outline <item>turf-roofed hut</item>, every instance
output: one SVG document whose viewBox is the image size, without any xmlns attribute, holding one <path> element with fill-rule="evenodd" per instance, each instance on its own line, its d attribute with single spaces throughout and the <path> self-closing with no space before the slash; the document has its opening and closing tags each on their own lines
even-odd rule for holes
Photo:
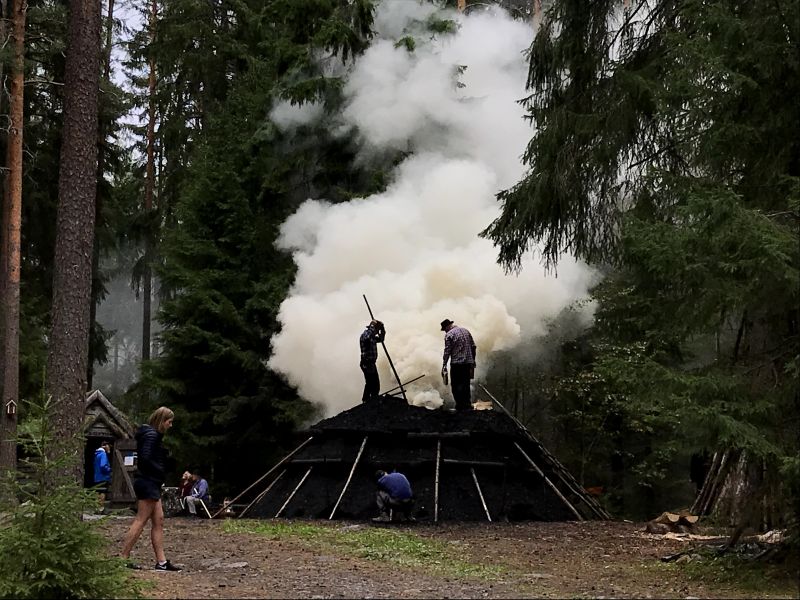
<svg viewBox="0 0 800 600">
<path fill-rule="evenodd" d="M 580 520 L 609 518 L 608 513 L 584 490 L 558 461 L 494 398 L 492 410 L 478 410 L 456 413 L 413 406 L 397 396 L 383 395 L 374 401 L 358 405 L 311 427 L 304 442 L 240 495 L 248 503 L 238 516 L 249 518 L 366 520 L 375 516 L 376 470 L 397 470 L 407 475 L 414 490 L 416 519 L 425 522 L 458 521 Z"/>
</svg>

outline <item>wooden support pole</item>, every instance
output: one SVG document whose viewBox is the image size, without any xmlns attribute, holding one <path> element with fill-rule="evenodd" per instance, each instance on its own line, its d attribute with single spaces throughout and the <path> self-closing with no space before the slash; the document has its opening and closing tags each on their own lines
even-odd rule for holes
<svg viewBox="0 0 800 600">
<path fill-rule="evenodd" d="M 515 446 L 524 457 L 544 480 L 547 485 L 548 485 L 576 516 L 579 521 L 585 520 L 584 518 L 567 499 L 547 477 L 544 473 L 520 446 L 517 442 L 513 442 Z"/>
<path fill-rule="evenodd" d="M 303 484 L 310 474 L 314 466 L 310 466 L 307 471 L 303 477 L 288 497 L 277 513 L 274 516 L 274 518 L 278 518 L 283 511 Z"/>
<path fill-rule="evenodd" d="M 398 387 L 399 387 L 404 400 L 408 401 L 407 400 L 404 387 L 402 382 L 399 377 L 384 342 L 381 342 L 381 346 L 382 346 L 387 358 L 393 373 L 398 383 Z M 370 306 L 365 295 L 362 295 L 367 306 L 371 319 L 374 320 L 374 317 Z"/>
<path fill-rule="evenodd" d="M 245 508 L 237 518 L 243 518 L 247 511 L 254 505 L 261 501 L 277 482 L 288 471 L 285 469 L 267 486 L 267 488 L 263 491 L 249 504 Z M 232 504 L 232 502 L 228 502 L 227 504 L 223 506 L 223 509 Z"/>
<path fill-rule="evenodd" d="M 576 496 L 583 501 L 596 516 L 602 519 L 611 519 L 610 515 L 596 500 L 586 493 L 584 489 L 553 455 L 533 436 L 521 422 L 508 412 L 508 411 L 482 384 L 478 384 L 481 388 L 498 407 L 510 418 L 514 421 L 530 442 L 536 445 L 536 446 L 549 461 L 551 466 L 559 477 L 560 481 Z"/>
<path fill-rule="evenodd" d="M 716 451 L 713 456 L 711 465 L 706 475 L 699 494 L 698 495 L 690 510 L 691 513 L 697 515 L 706 515 L 703 511 L 705 502 L 710 492 L 713 478 L 716 474 L 720 462 L 722 458 L 722 452 Z"/>
<path fill-rule="evenodd" d="M 469 466 L 500 467 L 505 467 L 506 464 L 502 462 L 492 461 L 473 461 L 454 459 L 443 459 L 442 462 L 446 464 L 460 465 Z"/>
<path fill-rule="evenodd" d="M 470 469 L 472 476 L 474 482 L 482 505 L 484 509 L 488 521 L 491 522 L 492 520 L 478 481 L 475 471 L 474 467 L 471 467 Z"/>
<path fill-rule="evenodd" d="M 453 438 L 468 438 L 472 434 L 468 431 L 458 431 L 454 432 L 407 432 L 407 438 L 432 438 L 434 437 L 438 439 Z"/>
<path fill-rule="evenodd" d="M 724 484 L 726 478 L 728 473 L 726 466 L 731 460 L 732 451 L 729 449 L 723 453 L 719 467 L 712 481 L 712 485 L 710 489 L 709 494 L 699 514 L 704 515 L 711 515 L 718 498 L 719 491 Z"/>
<path fill-rule="evenodd" d="M 332 520 L 339 505 L 349 485 L 367 442 L 369 436 L 365 436 L 362 442 L 361 446 L 351 469 L 349 475 L 345 484 L 333 509 L 329 517 L 329 520 Z"/>
<path fill-rule="evenodd" d="M 266 473 L 228 503 L 228 505 L 235 503 L 241 497 L 255 486 L 262 481 L 291 458 L 295 454 L 310 442 L 313 438 L 313 436 L 307 439 L 275 465 Z M 223 511 L 227 507 L 223 506 L 211 517 L 214 518 Z"/>
<path fill-rule="evenodd" d="M 440 466 L 441 448 L 441 440 L 437 440 L 437 449 L 435 471 L 434 505 L 434 523 L 438 523 L 439 497 Z"/>
<path fill-rule="evenodd" d="M 426 376 L 425 374 L 418 376 L 415 378 L 408 381 L 385 392 L 382 394 L 390 394 L 403 387 L 403 385 L 407 385 L 416 381 Z"/>
</svg>

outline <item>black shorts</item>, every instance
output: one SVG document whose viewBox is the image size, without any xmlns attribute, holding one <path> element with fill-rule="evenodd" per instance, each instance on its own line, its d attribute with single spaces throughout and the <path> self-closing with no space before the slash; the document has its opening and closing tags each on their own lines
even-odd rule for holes
<svg viewBox="0 0 800 600">
<path fill-rule="evenodd" d="M 151 480 L 143 478 L 135 478 L 133 486 L 137 500 L 161 500 L 161 484 Z"/>
<path fill-rule="evenodd" d="M 94 487 L 97 493 L 104 494 L 108 494 L 110 481 L 102 481 L 100 482 L 96 482 Z"/>
</svg>

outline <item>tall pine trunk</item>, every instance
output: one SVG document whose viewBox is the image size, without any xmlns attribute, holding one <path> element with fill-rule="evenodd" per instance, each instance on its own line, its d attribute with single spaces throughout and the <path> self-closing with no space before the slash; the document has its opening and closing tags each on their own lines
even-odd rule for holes
<svg viewBox="0 0 800 600">
<path fill-rule="evenodd" d="M 2 409 L 0 416 L 0 470 L 16 469 L 16 433 L 17 419 L 16 408 L 19 398 L 19 331 L 20 309 L 21 230 L 24 82 L 24 43 L 27 0 L 15 0 L 12 5 L 12 23 L 13 55 L 9 106 L 10 126 L 8 134 L 7 154 L 8 183 L 3 213 L 4 275 L 3 295 L 4 323 Z"/>
<path fill-rule="evenodd" d="M 155 58 L 151 47 L 149 52 L 148 109 L 148 117 L 146 137 L 146 166 L 144 196 L 144 211 L 148 218 L 149 224 L 154 222 L 148 217 L 153 208 L 153 201 L 155 185 L 155 105 L 156 71 Z M 151 356 L 151 324 L 152 274 L 151 265 L 154 233 L 150 227 L 145 238 L 145 248 L 143 282 L 142 362 L 149 360 Z M 151 46 L 154 40 L 157 18 L 157 0 L 152 0 L 150 15 L 150 38 Z"/>
<path fill-rule="evenodd" d="M 55 451 L 74 453 L 73 471 L 79 483 L 82 478 L 82 453 L 76 443 L 82 428 L 86 387 L 92 276 L 92 257 L 94 233 L 97 165 L 98 106 L 101 47 L 99 0 L 72 0 L 69 4 L 68 35 L 65 68 L 63 139 L 60 158 L 59 190 L 53 288 L 52 324 L 47 363 L 46 389 L 55 404 L 51 416 L 53 427 L 64 444 Z"/>
<path fill-rule="evenodd" d="M 100 271 L 100 230 L 102 226 L 102 197 L 100 187 L 103 180 L 106 166 L 106 141 L 108 126 L 108 118 L 100 114 L 98 129 L 97 181 L 98 189 L 95 210 L 95 230 L 92 265 L 92 299 L 90 307 L 90 338 L 89 353 L 87 364 L 87 388 L 91 389 L 93 384 L 94 364 L 96 357 L 94 352 L 97 334 L 96 314 L 98 305 L 101 300 L 101 295 L 103 283 Z M 103 80 L 106 85 L 110 85 L 110 73 L 112 50 L 114 0 L 108 0 L 107 17 L 107 24 L 105 34 L 105 43 L 103 51 Z"/>
</svg>

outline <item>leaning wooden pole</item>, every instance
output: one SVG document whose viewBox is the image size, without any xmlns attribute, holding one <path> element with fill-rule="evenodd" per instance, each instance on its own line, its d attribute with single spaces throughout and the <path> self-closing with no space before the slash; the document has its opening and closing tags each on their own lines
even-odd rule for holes
<svg viewBox="0 0 800 600">
<path fill-rule="evenodd" d="M 282 477 L 287 471 L 287 469 L 284 469 L 267 487 L 249 504 L 245 508 L 240 514 L 237 518 L 243 518 L 249 509 L 256 504 L 262 500 L 272 488 Z M 228 502 L 226 506 L 230 506 L 231 502 Z"/>
<path fill-rule="evenodd" d="M 404 385 L 407 385 L 416 381 L 426 376 L 424 373 L 423 375 L 417 376 L 417 377 L 406 382 L 405 383 Z M 390 394 L 396 390 L 401 389 L 402 385 L 400 386 L 396 386 L 383 393 L 384 394 Z"/>
<path fill-rule="evenodd" d="M 382 346 L 387 358 L 394 375 L 398 383 L 398 387 L 400 388 L 403 398 L 407 403 L 407 399 L 403 384 L 394 366 L 384 342 L 381 342 L 381 346 Z M 367 306 L 371 319 L 374 320 L 374 316 L 370 306 L 365 295 L 362 295 Z"/>
<path fill-rule="evenodd" d="M 228 507 L 234 503 L 245 494 L 271 474 L 273 472 L 285 463 L 294 455 L 311 441 L 313 436 L 307 439 L 275 465 L 266 473 L 228 503 L 223 505 L 211 518 L 214 518 Z"/>
<path fill-rule="evenodd" d="M 559 476 L 559 480 L 574 494 L 598 517 L 602 519 L 611 519 L 609 513 L 593 498 L 587 494 L 574 478 L 555 457 L 550 454 L 547 450 L 518 419 L 513 416 L 483 385 L 479 384 L 481 388 L 498 407 L 511 419 L 530 441 L 536 445 L 550 462 L 555 474 Z"/>
<path fill-rule="evenodd" d="M 362 442 L 361 446 L 354 462 L 347 480 L 333 509 L 329 517 L 329 520 L 332 520 L 339 505 L 350 483 L 356 468 L 366 445 L 369 436 L 365 436 Z"/>
<path fill-rule="evenodd" d="M 536 464 L 525 451 L 521 448 L 517 442 L 513 442 L 515 446 L 534 469 L 543 479 L 547 485 L 551 488 L 564 503 L 576 516 L 579 521 L 586 520 L 579 512 L 558 489 L 555 485 Z"/>
<path fill-rule="evenodd" d="M 472 466 L 470 469 L 472 477 L 474 482 L 482 505 L 488 520 L 490 523 L 492 520 L 480 486 L 474 469 Z"/>
<path fill-rule="evenodd" d="M 308 468 L 305 474 L 297 485 L 287 498 L 284 503 L 275 515 L 274 518 L 278 518 L 284 510 L 288 505 L 292 499 L 311 473 L 313 466 Z"/>
<path fill-rule="evenodd" d="M 439 501 L 439 492 L 440 470 L 441 444 L 441 438 L 437 442 L 437 449 L 435 471 L 434 503 L 434 523 L 438 523 Z"/>
</svg>

